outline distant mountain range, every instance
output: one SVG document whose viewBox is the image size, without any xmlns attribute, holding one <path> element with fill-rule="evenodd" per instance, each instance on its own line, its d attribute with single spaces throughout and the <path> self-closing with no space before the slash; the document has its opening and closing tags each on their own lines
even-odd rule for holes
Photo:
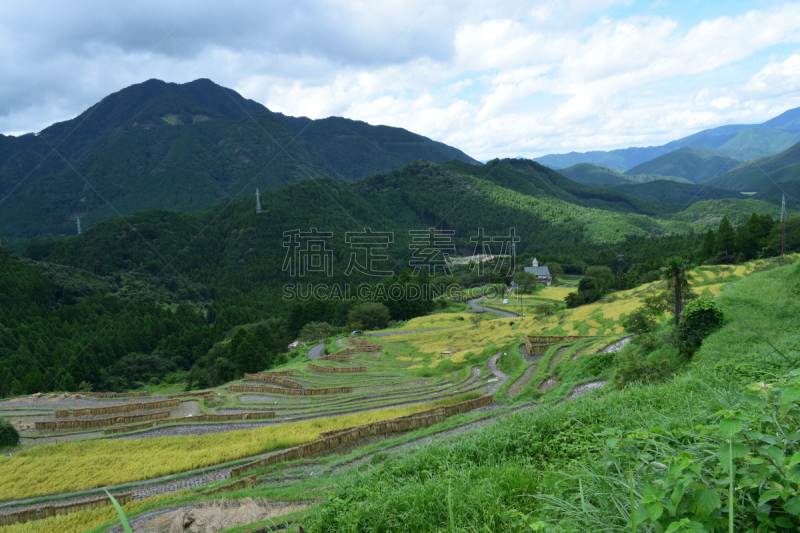
<svg viewBox="0 0 800 533">
<path fill-rule="evenodd" d="M 745 162 L 730 170 L 705 182 L 708 186 L 725 188 L 745 192 L 755 192 L 763 190 L 779 182 L 788 182 L 800 179 L 800 142 L 786 150 L 777 154 L 760 158 Z"/>
<path fill-rule="evenodd" d="M 784 191 L 791 196 L 789 189 L 795 189 L 787 184 L 800 180 L 800 142 L 779 153 L 739 163 L 731 158 L 717 155 L 714 150 L 686 146 L 637 166 L 624 173 L 610 168 L 588 163 L 580 163 L 557 171 L 570 179 L 582 184 L 606 187 L 641 196 L 639 192 L 647 190 L 643 198 L 670 202 L 664 198 L 673 197 L 678 188 L 668 182 L 693 183 L 710 191 L 691 193 L 689 197 L 709 200 L 719 198 L 720 190 L 754 193 L 770 188 L 776 191 Z M 642 184 L 653 183 L 647 187 L 624 187 L 638 183 Z M 774 198 L 774 192 L 763 196 L 764 199 Z M 659 187 L 665 188 L 661 193 L 655 193 Z M 683 191 L 691 190 L 684 186 Z M 799 201 L 792 197 L 791 202 Z"/>
<path fill-rule="evenodd" d="M 776 117 L 758 125 L 727 125 L 705 130 L 661 146 L 647 147 L 635 147 L 608 151 L 572 152 L 565 154 L 551 154 L 536 158 L 536 161 L 556 170 L 580 163 L 590 163 L 625 171 L 686 146 L 715 149 L 717 155 L 743 161 L 778 153 L 786 149 L 800 141 L 800 107 L 787 111 Z"/>
<path fill-rule="evenodd" d="M 221 200 L 284 186 L 306 178 L 327 177 L 344 182 L 353 181 L 374 173 L 390 171 L 420 158 L 436 163 L 455 159 L 471 164 L 481 164 L 457 149 L 400 128 L 377 126 L 337 117 L 316 120 L 273 113 L 264 106 L 203 78 L 183 85 L 150 80 L 109 95 L 74 119 L 52 125 L 37 134 L 0 137 L 0 235 L 7 237 L 31 237 L 75 233 L 76 216 L 88 224 L 143 209 L 161 208 L 192 211 L 210 206 Z"/>
</svg>

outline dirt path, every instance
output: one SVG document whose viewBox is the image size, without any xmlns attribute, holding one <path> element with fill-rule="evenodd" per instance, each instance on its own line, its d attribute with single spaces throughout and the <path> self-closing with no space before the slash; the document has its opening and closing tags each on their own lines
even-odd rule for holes
<svg viewBox="0 0 800 533">
<path fill-rule="evenodd" d="M 492 373 L 497 377 L 498 381 L 490 388 L 489 392 L 493 394 L 509 379 L 509 376 L 501 371 L 496 367 L 496 363 L 498 359 L 503 353 L 498 353 L 493 356 L 487 361 L 487 366 Z"/>
<path fill-rule="evenodd" d="M 336 345 L 342 347 L 344 347 L 343 339 L 339 338 L 340 339 L 336 339 Z"/>
<path fill-rule="evenodd" d="M 656 284 L 638 293 L 632 295 L 631 297 L 635 297 L 649 291 L 654 288 L 664 284 L 665 283 L 667 282 L 663 281 L 661 282 Z"/>
</svg>

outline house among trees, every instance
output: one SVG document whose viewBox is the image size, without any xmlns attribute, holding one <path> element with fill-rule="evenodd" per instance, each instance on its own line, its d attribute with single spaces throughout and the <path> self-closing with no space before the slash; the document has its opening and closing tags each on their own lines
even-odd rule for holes
<svg viewBox="0 0 800 533">
<path fill-rule="evenodd" d="M 524 268 L 525 272 L 535 275 L 538 283 L 542 283 L 548 286 L 552 285 L 552 276 L 547 266 L 539 266 L 538 260 L 535 257 L 532 262 L 532 266 Z"/>
</svg>

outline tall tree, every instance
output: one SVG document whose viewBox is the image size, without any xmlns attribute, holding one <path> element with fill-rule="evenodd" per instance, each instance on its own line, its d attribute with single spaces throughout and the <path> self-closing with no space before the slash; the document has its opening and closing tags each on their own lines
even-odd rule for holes
<svg viewBox="0 0 800 533">
<path fill-rule="evenodd" d="M 661 270 L 662 277 L 667 283 L 668 290 L 673 290 L 674 294 L 674 315 L 676 327 L 679 323 L 680 316 L 683 306 L 683 292 L 689 288 L 689 279 L 688 272 L 690 268 L 686 261 L 677 257 L 673 257 L 666 262 L 665 266 Z"/>
<path fill-rule="evenodd" d="M 707 233 L 701 249 L 700 257 L 703 262 L 714 257 L 715 254 L 716 238 L 714 231 L 710 228 Z"/>
<path fill-rule="evenodd" d="M 719 225 L 716 242 L 715 251 L 717 254 L 723 252 L 727 255 L 733 255 L 736 251 L 736 239 L 735 232 L 731 223 L 725 215 Z"/>
</svg>

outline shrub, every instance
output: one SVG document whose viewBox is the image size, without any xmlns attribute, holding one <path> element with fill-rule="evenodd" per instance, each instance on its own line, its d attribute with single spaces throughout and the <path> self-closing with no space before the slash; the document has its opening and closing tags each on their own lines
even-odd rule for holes
<svg viewBox="0 0 800 533">
<path fill-rule="evenodd" d="M 634 383 L 642 383 L 649 384 L 665 382 L 674 374 L 675 370 L 673 365 L 670 361 L 666 360 L 644 361 L 635 361 L 618 370 L 615 381 L 616 385 L 620 388 L 624 388 L 626 385 Z"/>
<path fill-rule="evenodd" d="M 19 442 L 19 435 L 16 429 L 7 421 L 3 419 L 0 419 L 0 446 L 16 446 Z"/>
<path fill-rule="evenodd" d="M 622 325 L 628 332 L 636 334 L 642 334 L 651 332 L 657 329 L 658 323 L 655 317 L 647 313 L 645 309 L 640 309 L 633 312 L 622 320 Z"/>
<path fill-rule="evenodd" d="M 680 317 L 679 328 L 681 339 L 690 352 L 695 351 L 700 345 L 704 339 L 723 324 L 724 320 L 724 316 L 720 306 L 708 298 L 701 298 L 689 302 L 684 309 Z"/>
</svg>

